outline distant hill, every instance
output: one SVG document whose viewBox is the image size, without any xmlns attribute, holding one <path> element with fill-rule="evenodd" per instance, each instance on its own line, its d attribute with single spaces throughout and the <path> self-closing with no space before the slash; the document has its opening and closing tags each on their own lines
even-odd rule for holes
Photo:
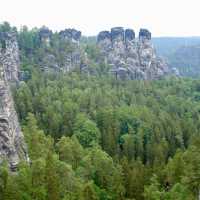
<svg viewBox="0 0 200 200">
<path fill-rule="evenodd" d="M 175 51 L 181 47 L 186 46 L 200 45 L 200 37 L 154 37 L 153 39 L 152 37 L 152 41 L 154 45 L 154 46 L 156 49 L 158 54 L 161 56 L 167 57 L 175 52 L 177 52 Z"/>
<path fill-rule="evenodd" d="M 200 75 L 200 45 L 195 45 L 191 46 L 183 46 L 179 48 L 172 54 L 168 57 L 168 59 L 170 63 L 171 66 L 176 66 L 179 70 L 181 74 L 181 75 L 193 77 L 199 77 Z"/>
<path fill-rule="evenodd" d="M 161 37 L 159 38 L 152 38 L 152 41 L 157 52 L 157 54 L 167 60 L 167 61 L 171 67 L 175 67 L 179 69 L 181 75 L 186 76 L 198 77 L 200 74 L 200 37 Z"/>
</svg>

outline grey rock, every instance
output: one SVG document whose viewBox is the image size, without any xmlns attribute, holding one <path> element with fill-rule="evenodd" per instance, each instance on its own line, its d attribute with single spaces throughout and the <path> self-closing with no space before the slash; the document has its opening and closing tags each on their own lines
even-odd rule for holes
<svg viewBox="0 0 200 200">
<path fill-rule="evenodd" d="M 0 35 L 1 40 L 0 40 L 3 45 L 1 45 L 0 52 L 0 64 L 1 62 L 3 66 L 6 74 L 7 80 L 10 82 L 18 82 L 19 74 L 20 70 L 19 68 L 20 64 L 19 55 L 19 49 L 17 41 L 17 37 L 16 32 L 2 32 Z"/>
<path fill-rule="evenodd" d="M 50 41 L 53 33 L 51 33 L 53 32 L 46 27 L 44 25 L 41 29 L 40 27 L 39 33 L 39 37 L 42 42 L 43 43 L 48 46 L 50 46 Z"/>
<path fill-rule="evenodd" d="M 99 33 L 97 37 L 97 41 L 98 45 L 100 48 L 102 55 L 106 57 L 107 52 L 110 52 L 112 48 L 112 46 L 111 33 L 108 31 L 103 31 Z"/>
<path fill-rule="evenodd" d="M 41 28 L 40 28 L 39 32 L 39 36 L 42 40 L 42 38 L 47 38 L 52 36 L 52 31 L 51 30 L 44 26 Z"/>
<path fill-rule="evenodd" d="M 61 37 L 61 38 L 69 40 L 73 42 L 79 42 L 79 41 L 81 37 L 81 31 L 79 31 L 75 29 L 66 29 L 64 30 L 59 32 L 59 34 Z"/>
<path fill-rule="evenodd" d="M 124 28 L 122 27 L 115 27 L 111 29 L 111 38 L 113 42 L 115 40 L 118 39 L 124 40 Z"/>
<path fill-rule="evenodd" d="M 178 77 L 180 77 L 181 76 L 179 70 L 175 67 L 174 66 L 171 70 L 174 75 Z"/>
<path fill-rule="evenodd" d="M 125 40 L 130 40 L 131 41 L 135 39 L 135 32 L 131 29 L 126 29 L 125 32 Z"/>
<path fill-rule="evenodd" d="M 111 40 L 111 35 L 109 31 L 103 31 L 99 33 L 97 39 L 98 43 L 99 42 L 106 39 Z"/>
<path fill-rule="evenodd" d="M 161 59 L 157 58 L 155 51 L 151 42 L 151 33 L 145 29 L 141 29 L 139 35 L 139 40 L 136 39 L 134 31 L 131 29 L 127 29 L 125 30 L 121 27 L 111 28 L 111 32 L 105 31 L 99 33 L 97 41 L 97 44 L 100 50 L 100 52 L 106 64 L 110 65 L 110 72 L 123 79 L 125 78 L 136 79 L 157 79 L 164 76 L 169 72 L 167 64 Z"/>
<path fill-rule="evenodd" d="M 46 51 L 44 55 L 39 64 L 40 65 L 42 70 L 46 72 L 52 72 L 50 73 L 60 72 L 65 73 L 78 68 L 79 69 L 85 71 L 87 67 L 87 63 L 83 61 L 88 60 L 85 58 L 86 56 L 82 51 L 80 47 L 81 31 L 79 31 L 75 29 L 66 29 L 64 30 L 59 32 L 59 36 L 58 49 L 57 48 L 55 52 L 52 52 Z M 48 31 L 46 30 L 47 31 L 42 31 L 48 35 Z M 51 42 L 51 37 L 49 37 L 50 41 L 48 42 Z M 57 49 L 59 52 L 59 57 L 58 54 Z M 65 47 L 69 47 L 70 48 L 65 48 Z"/>
<path fill-rule="evenodd" d="M 80 70 L 80 72 L 89 73 L 89 69 L 90 70 L 88 66 L 89 64 L 88 60 L 87 55 L 82 49 L 80 45 L 81 35 L 81 31 L 71 28 L 66 29 L 59 32 L 58 35 L 56 34 L 57 39 L 56 42 L 52 41 L 52 31 L 45 27 L 44 27 L 40 29 L 39 33 L 40 37 L 40 41 L 48 47 L 53 47 L 51 48 L 44 48 L 43 54 L 40 58 L 37 64 L 39 65 L 41 70 L 48 73 L 55 73 L 59 72 L 66 73 L 70 71 L 77 70 L 75 71 Z"/>
<path fill-rule="evenodd" d="M 10 166 L 10 169 L 14 171 L 16 169 L 19 162 L 21 159 L 28 161 L 28 156 L 26 146 L 25 144 L 23 135 L 20 128 L 17 115 L 15 110 L 13 101 L 8 82 L 6 78 L 6 75 L 4 71 L 3 73 L 3 68 L 1 64 L 0 69 L 1 72 L 0 77 L 0 162 L 2 162 L 2 160 L 7 160 Z"/>
<path fill-rule="evenodd" d="M 4 159 L 8 161 L 11 170 L 15 170 L 18 164 L 21 159 L 28 161 L 28 158 L 26 146 L 24 142 L 24 138 L 20 128 L 17 115 L 14 106 L 12 95 L 10 89 L 10 84 L 17 84 L 19 80 L 19 53 L 18 46 L 16 38 L 16 34 L 12 32 L 13 33 L 6 33 L 0 34 L 4 36 L 1 41 L 4 41 L 5 46 L 1 49 L 0 56 L 0 164 Z"/>
<path fill-rule="evenodd" d="M 141 40 L 148 39 L 146 40 L 151 40 L 151 32 L 150 32 L 146 29 L 140 29 L 139 35 L 139 39 Z"/>
<path fill-rule="evenodd" d="M 41 67 L 39 67 L 43 70 L 41 71 L 48 72 L 57 72 L 61 71 L 61 68 L 59 66 L 55 56 L 52 54 L 49 53 L 47 54 L 43 57 L 41 64 Z"/>
</svg>

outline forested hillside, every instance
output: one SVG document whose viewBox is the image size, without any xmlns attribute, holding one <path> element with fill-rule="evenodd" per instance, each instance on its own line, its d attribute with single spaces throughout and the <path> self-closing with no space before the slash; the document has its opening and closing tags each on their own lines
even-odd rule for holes
<svg viewBox="0 0 200 200">
<path fill-rule="evenodd" d="M 83 73 L 76 65 L 74 69 L 65 73 L 51 71 L 45 72 L 40 65 L 45 53 L 50 52 L 64 59 L 64 52 L 73 54 L 73 46 L 58 44 L 57 33 L 54 34 L 52 46 L 42 46 L 39 41 L 37 29 L 29 31 L 24 27 L 18 34 L 21 62 L 21 82 L 12 88 L 16 109 L 28 149 L 29 162 L 21 161 L 16 172 L 10 172 L 7 161 L 0 164 L 0 200 L 197 200 L 200 192 L 200 84 L 200 80 L 188 79 L 173 77 L 164 77 L 159 80 L 139 80 L 121 79 L 106 72 L 108 66 L 96 61 L 101 58 L 95 44 L 87 44 L 87 39 L 82 40 L 81 49 L 87 52 L 90 65 L 93 73 Z M 3 25 L 4 30 L 10 30 L 9 26 Z"/>
<path fill-rule="evenodd" d="M 194 37 L 156 37 L 152 38 L 152 41 L 154 45 L 157 50 L 157 53 L 162 56 L 167 57 L 173 53 L 178 49 L 184 46 L 189 46 L 200 45 L 200 37 L 196 37 L 198 36 Z"/>
<path fill-rule="evenodd" d="M 171 199 L 190 200 L 195 199 L 199 192 L 200 138 L 199 132 L 200 126 L 199 104 L 200 90 L 200 82 L 193 80 L 174 79 L 155 81 L 121 81 L 108 77 L 87 77 L 74 73 L 66 75 L 43 75 L 33 70 L 31 79 L 25 83 L 21 83 L 19 88 L 15 92 L 15 99 L 16 105 L 28 146 L 31 164 L 21 163 L 18 174 L 10 175 L 5 167 L 1 167 L 1 196 L 3 200 L 13 199 L 46 199 L 50 200 L 63 199 L 142 199 L 152 200 L 163 199 Z"/>
<path fill-rule="evenodd" d="M 178 69 L 181 76 L 198 78 L 200 74 L 200 70 L 199 66 L 200 62 L 200 50 L 199 52 L 200 46 L 200 37 L 171 37 L 162 37 L 160 38 L 153 38 L 152 41 L 156 49 L 158 54 L 164 58 L 168 63 L 170 67 L 171 68 L 175 68 L 174 67 Z"/>
<path fill-rule="evenodd" d="M 177 66 L 177 67 L 182 75 L 190 77 L 198 78 L 200 74 L 200 67 L 199 69 L 200 63 L 200 44 L 196 44 L 198 45 L 188 46 L 183 46 L 178 48 L 174 53 L 169 56 L 169 60 L 170 60 L 172 66 Z"/>
</svg>

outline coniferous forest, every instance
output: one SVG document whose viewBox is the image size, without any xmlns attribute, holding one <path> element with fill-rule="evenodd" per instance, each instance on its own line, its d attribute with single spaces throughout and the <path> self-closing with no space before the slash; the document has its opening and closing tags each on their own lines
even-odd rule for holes
<svg viewBox="0 0 200 200">
<path fill-rule="evenodd" d="M 0 200 L 195 200 L 199 197 L 200 185 L 200 80 L 196 79 L 177 77 L 167 77 L 160 80 L 122 80 L 104 72 L 105 66 L 95 64 L 95 70 L 99 72 L 92 75 L 82 73 L 78 70 L 74 70 L 68 73 L 43 73 L 37 65 L 39 59 L 45 51 L 54 51 L 54 47 L 46 49 L 38 44 L 37 36 L 37 30 L 28 30 L 24 27 L 18 34 L 19 45 L 21 53 L 21 67 L 26 73 L 24 80 L 16 87 L 12 88 L 16 108 L 27 146 L 30 163 L 21 161 L 16 172 L 10 172 L 6 162 L 0 167 Z M 82 46 L 88 53 L 93 63 L 98 58 L 98 51 L 93 44 L 87 44 L 83 41 Z M 5 25 L 0 28 L 11 29 Z M 53 40 L 56 44 L 56 33 Z M 70 48 L 68 45 L 62 48 Z"/>
</svg>

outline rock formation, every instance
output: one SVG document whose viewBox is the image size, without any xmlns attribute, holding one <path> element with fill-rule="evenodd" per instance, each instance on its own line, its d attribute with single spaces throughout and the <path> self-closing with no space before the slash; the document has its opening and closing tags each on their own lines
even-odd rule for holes
<svg viewBox="0 0 200 200">
<path fill-rule="evenodd" d="M 126 29 L 125 31 L 123 27 L 116 27 L 111 29 L 111 32 L 107 31 L 103 31 L 99 33 L 97 40 L 97 44 L 100 50 L 101 54 L 104 58 L 106 64 L 110 66 L 111 70 L 110 71 L 116 75 L 122 78 L 141 79 L 156 79 L 162 77 L 168 73 L 168 68 L 165 62 L 157 57 L 155 51 L 151 42 L 151 33 L 145 29 L 141 29 L 139 35 L 139 39 L 135 39 L 135 32 L 131 29 Z"/>
<path fill-rule="evenodd" d="M 60 39 L 62 43 L 70 45 L 70 47 L 69 52 L 63 52 L 64 54 L 62 65 L 63 71 L 66 72 L 70 71 L 71 70 L 75 67 L 79 67 L 80 69 L 81 63 L 81 55 L 80 44 L 81 32 L 74 29 L 64 29 L 66 30 L 62 31 L 59 33 Z"/>
<path fill-rule="evenodd" d="M 46 27 L 45 26 L 41 28 L 39 32 L 39 37 L 42 43 L 48 46 L 50 46 L 50 42 L 52 35 L 53 34 L 51 30 L 50 30 Z"/>
<path fill-rule="evenodd" d="M 41 66 L 44 71 L 63 72 L 63 73 L 68 72 L 74 69 L 75 68 L 82 70 L 86 67 L 86 63 L 84 61 L 85 56 L 83 52 L 81 51 L 80 44 L 81 32 L 77 30 L 73 29 L 67 29 L 63 30 L 58 33 L 59 42 L 56 47 L 52 46 L 54 47 L 52 48 L 58 52 L 48 52 L 48 48 L 42 60 Z M 42 44 L 46 46 L 47 48 L 55 44 L 51 44 L 52 31 L 45 27 L 44 27 L 40 29 L 39 33 L 40 39 Z"/>
<path fill-rule="evenodd" d="M 9 83 L 15 83 L 18 81 L 19 67 L 18 45 L 17 44 L 16 35 L 13 33 L 1 33 L 1 39 L 0 64 L 0 163 L 5 159 L 7 160 L 10 166 L 11 170 L 15 170 L 20 159 L 28 160 L 27 154 L 26 147 L 24 143 L 24 139 L 19 124 L 17 115 L 14 106 L 14 104 L 9 85 Z"/>
<path fill-rule="evenodd" d="M 7 80 L 10 82 L 17 82 L 19 77 L 19 63 L 20 65 L 19 56 L 19 51 L 18 44 L 16 36 L 16 32 L 1 32 L 0 35 L 0 45 L 1 43 L 0 52 L 0 61 L 2 64 L 5 71 Z"/>
<path fill-rule="evenodd" d="M 76 30 L 77 29 L 66 29 L 64 30 L 59 32 L 60 37 L 64 40 L 71 41 L 73 43 L 77 44 L 79 47 L 79 43 L 81 36 L 81 32 Z"/>
</svg>

